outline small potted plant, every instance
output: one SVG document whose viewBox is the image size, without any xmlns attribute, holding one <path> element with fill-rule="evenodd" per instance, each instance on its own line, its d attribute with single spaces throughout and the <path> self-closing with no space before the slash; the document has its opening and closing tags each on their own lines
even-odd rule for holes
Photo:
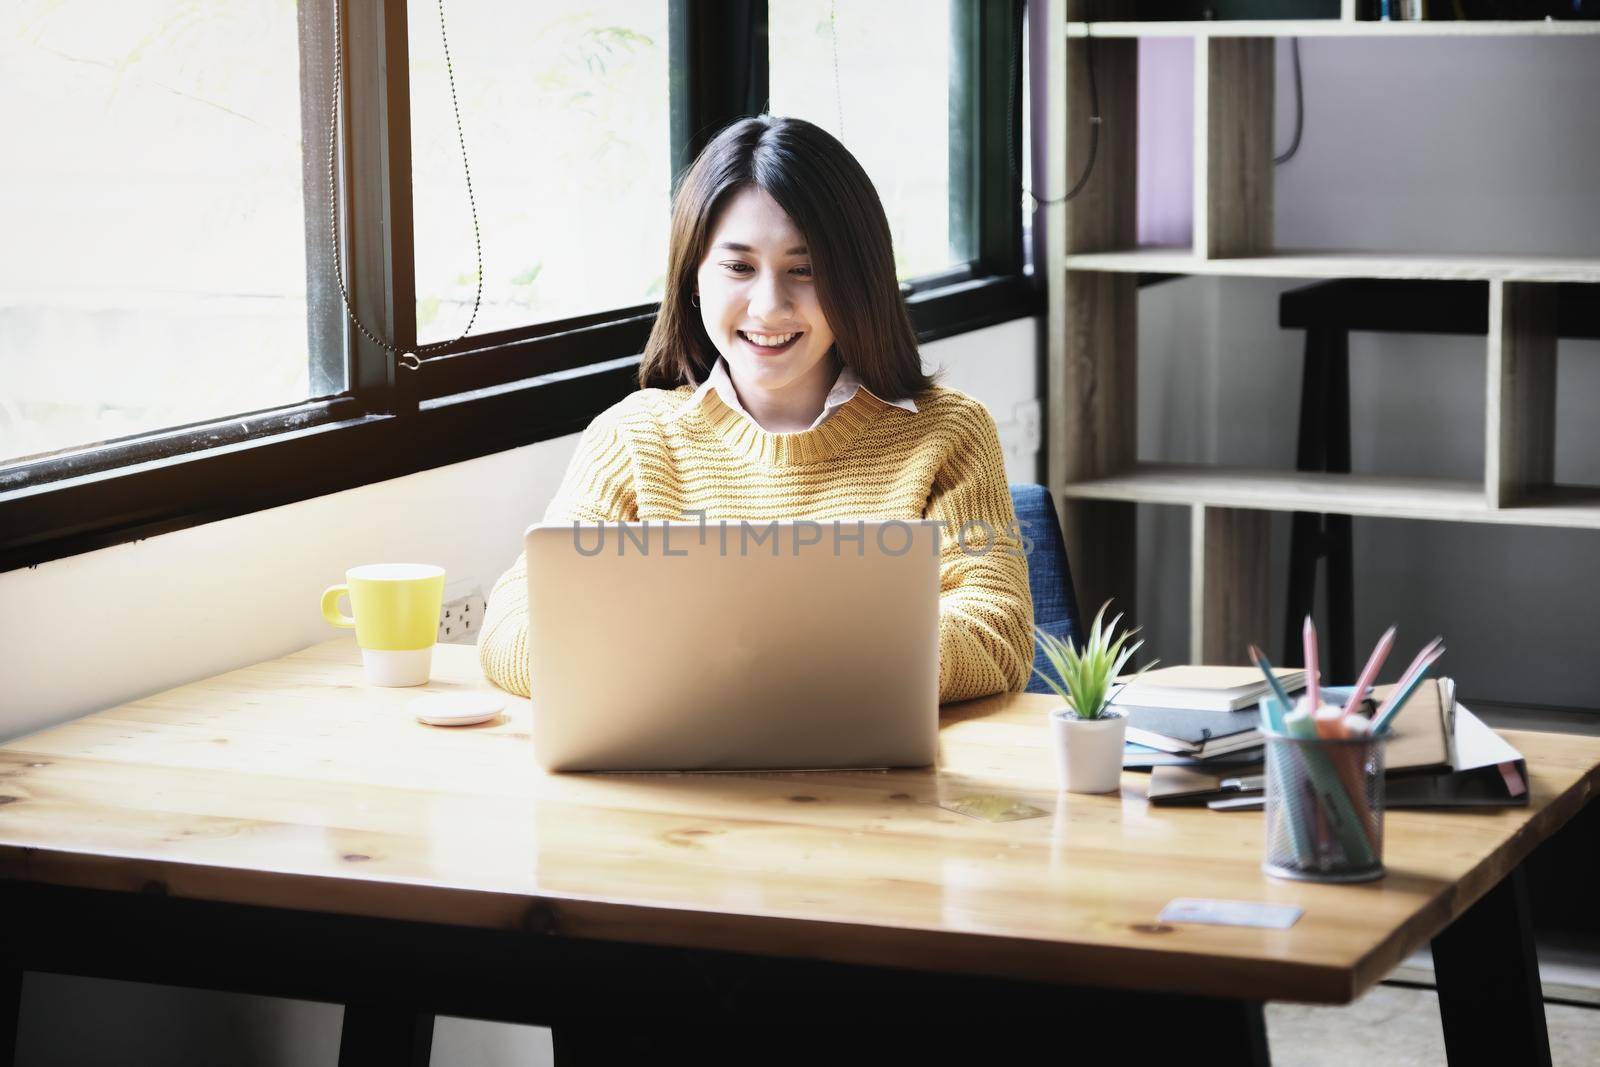
<svg viewBox="0 0 1600 1067">
<path fill-rule="evenodd" d="M 1119 789 L 1126 724 L 1125 716 L 1111 708 L 1109 701 L 1114 680 L 1143 643 L 1126 644 L 1138 631 L 1125 631 L 1113 640 L 1111 636 L 1122 616 L 1115 616 L 1108 625 L 1101 624 L 1110 600 L 1096 614 L 1081 649 L 1036 628 L 1037 639 L 1052 669 L 1049 673 L 1036 667 L 1036 673 L 1067 705 L 1050 713 L 1053 746 L 1062 790 L 1080 793 L 1106 793 Z"/>
</svg>

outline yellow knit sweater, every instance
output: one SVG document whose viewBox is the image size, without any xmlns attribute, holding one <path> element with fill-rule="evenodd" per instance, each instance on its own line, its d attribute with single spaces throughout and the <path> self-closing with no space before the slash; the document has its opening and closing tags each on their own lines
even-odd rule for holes
<svg viewBox="0 0 1600 1067">
<path fill-rule="evenodd" d="M 811 431 L 771 434 L 708 391 L 696 403 L 688 386 L 673 390 L 641 389 L 598 416 L 585 431 L 568 471 L 545 516 L 544 522 L 678 520 L 704 510 L 708 520 L 831 519 L 837 518 L 932 519 L 943 521 L 939 631 L 940 699 L 947 702 L 1025 688 L 1033 662 L 1032 601 L 994 420 L 980 403 L 957 391 L 936 387 L 918 396 L 914 413 L 885 403 L 863 388 Z M 512 693 L 528 696 L 526 562 L 521 554 L 492 589 L 478 643 L 481 664 L 488 679 Z M 987 544 L 985 529 L 994 531 L 995 544 Z M 956 536 L 965 527 L 964 547 Z"/>
</svg>

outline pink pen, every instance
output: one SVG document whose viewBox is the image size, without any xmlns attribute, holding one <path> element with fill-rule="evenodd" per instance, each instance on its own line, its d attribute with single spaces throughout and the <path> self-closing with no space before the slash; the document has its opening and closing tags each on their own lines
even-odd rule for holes
<svg viewBox="0 0 1600 1067">
<path fill-rule="evenodd" d="M 1313 711 L 1321 706 L 1321 701 L 1318 662 L 1318 642 L 1316 629 L 1312 617 L 1308 614 L 1305 619 L 1303 633 L 1304 664 L 1306 672 L 1307 693 L 1310 698 L 1310 705 Z"/>
<path fill-rule="evenodd" d="M 1392 625 L 1384 633 L 1375 647 L 1357 680 L 1345 708 L 1346 713 L 1352 712 L 1358 707 L 1367 690 L 1373 685 L 1382 666 L 1392 648 L 1397 627 Z"/>
<path fill-rule="evenodd" d="M 1414 677 L 1444 653 L 1444 639 L 1439 635 L 1422 648 L 1395 685 L 1390 695 L 1378 709 L 1373 718 L 1374 725 L 1387 721 L 1385 713 L 1398 696 L 1406 693 Z"/>
</svg>

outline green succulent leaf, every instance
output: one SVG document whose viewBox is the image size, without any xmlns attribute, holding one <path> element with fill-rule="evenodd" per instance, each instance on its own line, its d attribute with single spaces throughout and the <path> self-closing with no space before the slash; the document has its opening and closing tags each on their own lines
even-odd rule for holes
<svg viewBox="0 0 1600 1067">
<path fill-rule="evenodd" d="M 1095 615 L 1081 648 L 1035 627 L 1036 640 L 1050 668 L 1049 672 L 1036 667 L 1035 672 L 1081 719 L 1098 719 L 1106 710 L 1111 686 L 1129 661 L 1143 645 L 1142 639 L 1128 646 L 1128 641 L 1138 633 L 1137 629 L 1122 632 L 1112 638 L 1123 616 L 1119 613 L 1108 625 L 1104 623 L 1105 612 L 1112 602 L 1108 600 Z M 1153 661 L 1138 669 L 1140 674 L 1158 661 Z"/>
</svg>

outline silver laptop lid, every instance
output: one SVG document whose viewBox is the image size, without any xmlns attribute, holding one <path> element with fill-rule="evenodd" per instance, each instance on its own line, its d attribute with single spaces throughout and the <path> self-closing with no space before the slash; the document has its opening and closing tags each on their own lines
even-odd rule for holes
<svg viewBox="0 0 1600 1067">
<path fill-rule="evenodd" d="M 935 521 L 847 520 L 534 525 L 526 533 L 529 609 L 529 658 L 536 759 L 550 770 L 698 770 L 926 766 L 936 759 L 938 719 L 938 619 L 940 523 Z"/>
</svg>

